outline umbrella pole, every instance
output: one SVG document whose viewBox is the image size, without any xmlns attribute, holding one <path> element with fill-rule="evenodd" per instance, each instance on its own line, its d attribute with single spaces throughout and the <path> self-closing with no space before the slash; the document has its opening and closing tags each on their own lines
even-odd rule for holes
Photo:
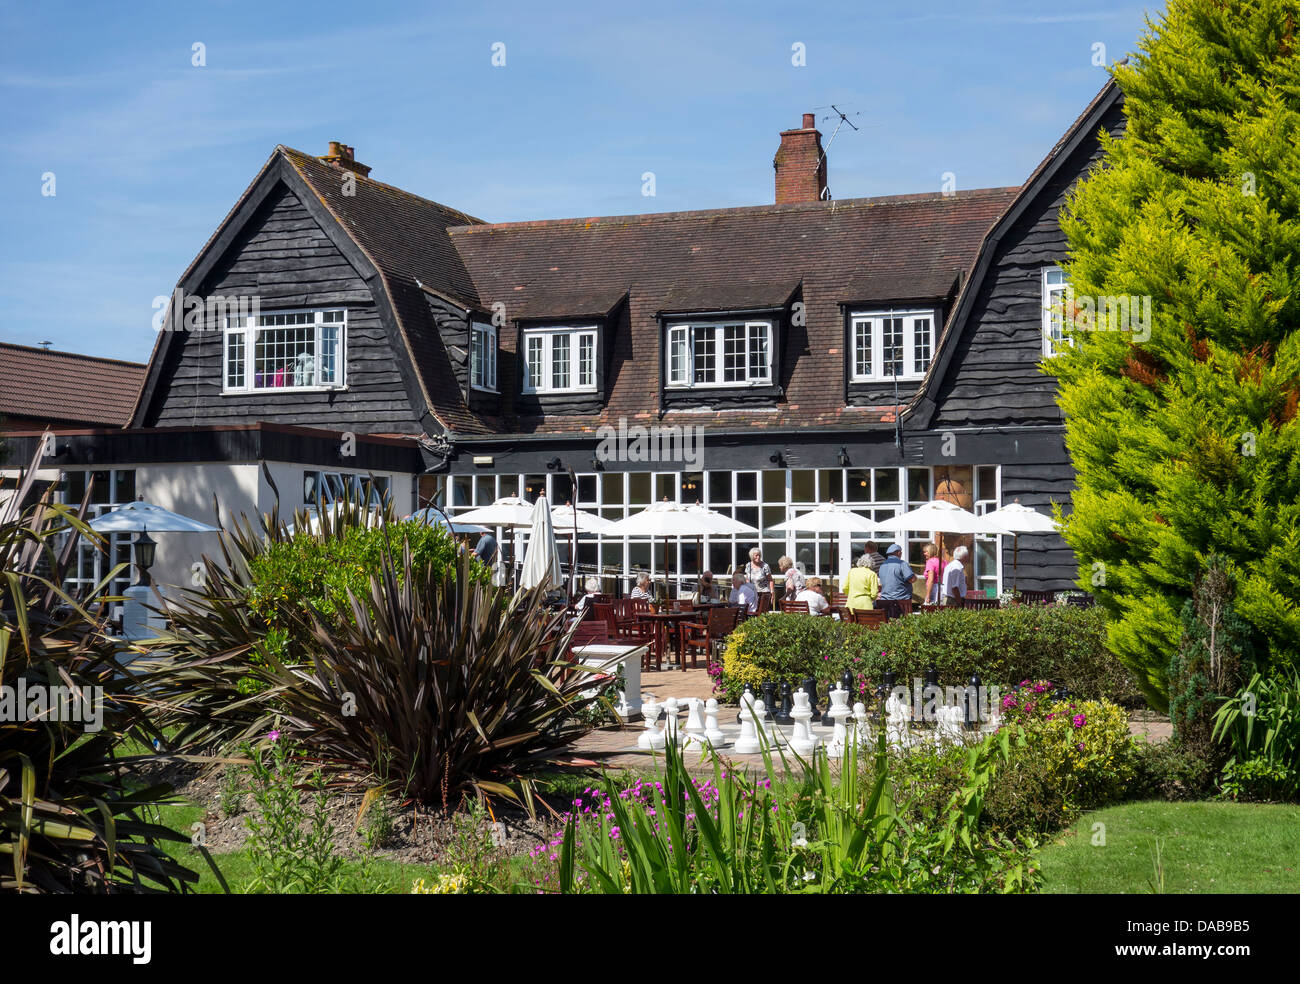
<svg viewBox="0 0 1300 984">
<path fill-rule="evenodd" d="M 1018 532 L 1013 534 L 1013 592 L 1017 592 L 1018 584 Z"/>
</svg>

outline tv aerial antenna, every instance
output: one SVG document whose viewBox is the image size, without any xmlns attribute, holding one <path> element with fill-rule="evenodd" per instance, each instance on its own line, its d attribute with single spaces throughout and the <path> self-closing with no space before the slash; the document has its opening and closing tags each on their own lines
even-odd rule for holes
<svg viewBox="0 0 1300 984">
<path fill-rule="evenodd" d="M 860 129 L 850 117 L 861 117 L 863 112 L 846 113 L 834 104 L 827 106 L 815 107 L 814 112 L 826 109 L 830 109 L 838 120 L 834 130 L 824 147 L 814 169 L 820 169 L 827 156 L 829 150 L 840 130 L 846 125 L 856 132 Z M 821 197 L 826 200 L 830 199 L 829 187 L 822 188 Z M 829 121 L 833 116 L 827 115 L 823 117 L 823 121 Z"/>
</svg>

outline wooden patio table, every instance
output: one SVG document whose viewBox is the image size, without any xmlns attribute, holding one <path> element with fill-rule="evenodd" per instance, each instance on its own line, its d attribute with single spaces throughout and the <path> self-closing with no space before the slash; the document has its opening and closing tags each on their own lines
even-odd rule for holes
<svg viewBox="0 0 1300 984">
<path fill-rule="evenodd" d="M 656 662 L 661 666 L 664 655 L 668 653 L 676 623 L 695 618 L 694 610 L 681 612 L 637 612 L 637 620 L 650 623 L 654 626 L 655 638 Z M 680 669 L 684 672 L 686 668 L 685 661 L 679 644 L 678 660 Z"/>
</svg>

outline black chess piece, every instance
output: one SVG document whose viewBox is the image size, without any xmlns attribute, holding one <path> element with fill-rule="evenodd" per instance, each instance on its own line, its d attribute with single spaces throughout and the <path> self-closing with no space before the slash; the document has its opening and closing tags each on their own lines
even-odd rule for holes
<svg viewBox="0 0 1300 984">
<path fill-rule="evenodd" d="M 809 704 L 812 714 L 810 721 L 814 723 L 821 721 L 822 713 L 818 707 L 817 680 L 813 677 L 805 677 L 802 682 L 802 687 L 809 699 Z"/>
<path fill-rule="evenodd" d="M 776 713 L 777 703 L 777 683 L 770 681 L 766 681 L 761 684 L 762 699 L 768 716 L 770 717 Z"/>
<path fill-rule="evenodd" d="M 745 706 L 746 694 L 752 702 L 755 696 L 752 684 L 747 682 L 744 685 L 739 705 L 743 708 Z M 736 717 L 737 723 L 741 723 L 741 714 L 738 712 Z"/>
<path fill-rule="evenodd" d="M 780 684 L 780 707 L 776 714 L 774 719 L 777 724 L 784 725 L 792 725 L 794 721 L 791 712 L 793 708 L 793 697 L 791 684 L 787 681 Z"/>
<path fill-rule="evenodd" d="M 841 688 L 848 693 L 848 703 L 851 707 L 857 698 L 854 689 L 855 680 L 852 672 L 846 669 L 841 676 L 839 683 Z"/>
</svg>

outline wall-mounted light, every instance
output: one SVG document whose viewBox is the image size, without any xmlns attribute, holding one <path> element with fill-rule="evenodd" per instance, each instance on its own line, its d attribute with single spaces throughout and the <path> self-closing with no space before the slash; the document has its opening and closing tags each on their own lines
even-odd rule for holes
<svg viewBox="0 0 1300 984">
<path fill-rule="evenodd" d="M 591 459 L 591 467 L 593 472 L 600 472 L 604 470 L 604 463 L 598 456 L 593 455 Z"/>
<path fill-rule="evenodd" d="M 558 470 L 563 467 L 560 457 L 556 456 L 547 461 L 547 468 L 551 470 Z"/>
<path fill-rule="evenodd" d="M 849 466 L 850 462 L 846 447 L 841 447 L 838 454 L 838 462 L 841 467 L 845 467 Z"/>
<path fill-rule="evenodd" d="M 769 461 L 774 465 L 778 467 L 783 467 L 784 463 L 783 454 L 779 451 L 774 451 L 769 456 Z"/>
</svg>

